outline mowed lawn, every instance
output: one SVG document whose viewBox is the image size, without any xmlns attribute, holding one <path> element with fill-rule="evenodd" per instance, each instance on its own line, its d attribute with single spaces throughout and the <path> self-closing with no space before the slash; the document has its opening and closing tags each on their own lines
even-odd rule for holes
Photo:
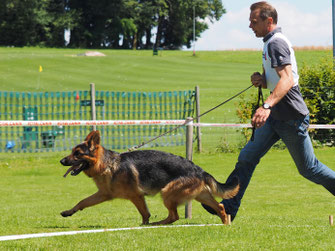
<svg viewBox="0 0 335 251">
<path fill-rule="evenodd" d="M 244 89 L 250 85 L 250 75 L 256 71 L 261 71 L 261 51 L 215 51 L 209 52 L 199 51 L 194 58 L 191 51 L 160 51 L 158 56 L 153 56 L 152 51 L 98 50 L 106 55 L 105 57 L 96 57 L 76 56 L 88 50 L 54 49 L 24 48 L 0 48 L 0 91 L 16 91 L 35 92 L 89 90 L 91 83 L 95 83 L 97 91 L 158 91 L 193 90 L 196 85 L 200 87 L 200 100 L 201 112 L 206 111 Z M 203 117 L 202 122 L 236 122 L 235 101 L 231 101 L 223 107 Z M 322 50 L 318 51 L 297 51 L 297 58 L 300 67 L 305 63 L 312 64 L 318 63 L 320 59 L 333 57 L 330 50 Z M 255 88 L 247 92 L 247 96 L 256 92 Z M 39 66 L 42 66 L 42 72 L 39 72 Z"/>
<path fill-rule="evenodd" d="M 335 227 L 330 227 L 328 219 L 329 215 L 335 215 L 335 198 L 323 188 L 308 181 L 299 175 L 287 150 L 271 150 L 262 160 L 256 171 L 244 198 L 239 214 L 231 226 L 182 227 L 135 230 L 0 242 L 0 249 L 9 250 L 80 250 L 229 250 L 335 250 Z M 113 91 L 168 91 L 193 89 L 197 84 L 200 88 L 201 110 L 203 112 L 250 85 L 250 73 L 261 70 L 261 51 L 250 51 L 198 52 L 194 58 L 192 52 L 164 51 L 153 57 L 152 51 L 131 51 L 101 50 L 107 57 L 90 57 L 76 56 L 87 50 L 23 48 L 0 48 L 0 90 L 34 92 L 88 90 L 90 82 L 96 83 L 96 90 Z M 95 185 L 83 174 L 73 177 L 62 178 L 66 170 L 58 161 L 68 153 L 50 153 L 0 154 L 0 192 L 1 196 L 0 217 L 0 236 L 6 235 L 95 229 L 139 227 L 142 220 L 135 207 L 127 200 L 114 200 L 82 211 L 69 218 L 62 218 L 59 213 L 74 206 L 78 202 L 96 191 Z M 194 162 L 223 182 L 233 169 L 238 155 L 238 151 L 227 154 L 216 152 L 216 145 L 209 141 L 201 154 L 194 154 Z M 193 219 L 184 219 L 184 207 L 179 208 L 180 220 L 172 225 L 221 224 L 219 218 L 204 211 L 198 202 L 193 202 Z M 237 99 L 202 118 L 204 122 L 223 123 L 238 122 L 235 115 Z M 331 57 L 331 50 L 319 51 L 297 51 L 298 65 L 315 64 L 324 58 Z M 151 213 L 151 221 L 161 220 L 168 215 L 159 195 L 146 199 Z M 316 153 L 320 160 L 335 170 L 334 148 L 317 148 Z M 181 147 L 162 149 L 185 157 L 185 149 Z M 247 96 L 257 90 L 248 90 Z M 44 71 L 38 72 L 40 64 Z"/>
<path fill-rule="evenodd" d="M 68 91 L 89 90 L 91 83 L 95 83 L 96 91 L 144 92 L 192 90 L 198 85 L 200 89 L 200 112 L 202 113 L 210 109 L 250 86 L 250 75 L 256 71 L 261 71 L 262 58 L 261 51 L 199 51 L 194 58 L 191 51 L 159 51 L 159 56 L 153 56 L 152 51 L 115 50 L 97 50 L 107 56 L 103 57 L 95 57 L 79 56 L 90 50 L 32 48 L 0 48 L 0 90 L 16 92 L 55 92 Z M 236 136 L 235 129 L 209 128 L 202 128 L 204 149 L 211 150 L 228 141 L 238 145 L 240 135 Z M 215 123 L 239 123 L 236 113 L 239 98 L 236 98 L 223 106 L 202 117 L 200 122 Z M 296 53 L 299 66 L 317 64 L 321 60 L 332 58 L 332 50 L 298 50 Z M 247 98 L 251 96 L 256 99 L 257 89 L 252 87 L 244 94 Z M 41 66 L 43 72 L 38 72 Z M 264 91 L 265 96 L 269 91 Z"/>
<path fill-rule="evenodd" d="M 30 239 L 0 242 L 1 249 L 8 250 L 18 249 L 29 250 L 135 250 L 225 250 L 229 249 L 240 250 L 333 250 L 335 245 L 335 226 L 331 227 L 328 221 L 329 214 L 335 215 L 335 198 L 323 188 L 306 180 L 299 175 L 289 155 L 286 150 L 272 150 L 261 162 L 256 171 L 244 198 L 239 214 L 231 226 L 211 226 L 199 227 L 195 226 L 170 228 L 133 230 Z M 92 181 L 83 174 L 62 178 L 67 168 L 61 166 L 59 160 L 67 153 L 38 153 L 40 154 L 8 155 L 0 154 L 0 185 L 1 199 L 0 216 L 0 236 L 19 234 L 72 231 L 77 230 L 140 227 L 141 218 L 134 205 L 127 201 L 118 199 L 85 209 L 68 218 L 61 217 L 59 212 L 69 209 L 82 199 L 94 193 L 96 188 Z M 216 177 L 220 181 L 224 181 L 232 170 L 238 154 L 206 153 L 194 155 L 194 162 Z M 197 201 L 193 201 L 193 219 L 184 219 L 184 206 L 179 207 L 180 220 L 172 225 L 222 224 L 220 219 L 205 212 Z M 161 220 L 168 215 L 159 195 L 146 199 L 151 213 L 151 221 Z M 334 148 L 316 149 L 317 156 L 330 167 L 335 168 Z M 184 156 L 184 149 L 169 149 L 169 151 Z"/>
</svg>

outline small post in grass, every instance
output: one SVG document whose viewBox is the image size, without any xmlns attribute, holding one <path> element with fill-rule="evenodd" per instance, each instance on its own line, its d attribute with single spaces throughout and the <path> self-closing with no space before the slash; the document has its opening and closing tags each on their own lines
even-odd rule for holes
<svg viewBox="0 0 335 251">
<path fill-rule="evenodd" d="M 229 214 L 227 214 L 227 225 L 231 225 L 231 215 Z"/>
<path fill-rule="evenodd" d="M 333 226 L 334 225 L 333 216 L 334 215 L 329 215 L 329 220 L 330 226 Z"/>
</svg>

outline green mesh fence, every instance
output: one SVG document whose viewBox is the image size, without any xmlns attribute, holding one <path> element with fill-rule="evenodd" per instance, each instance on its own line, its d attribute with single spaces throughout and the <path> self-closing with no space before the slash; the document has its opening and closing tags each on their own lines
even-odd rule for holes
<svg viewBox="0 0 335 251">
<path fill-rule="evenodd" d="M 119 92 L 95 91 L 96 107 L 96 120 L 177 120 L 192 117 L 195 107 L 195 90 L 187 91 L 155 92 Z M 9 121 L 20 120 L 91 120 L 91 109 L 90 102 L 91 96 L 89 91 L 75 91 L 73 92 L 40 92 L 36 93 L 20 92 L 0 92 L 0 119 Z M 69 150 L 78 143 L 82 142 L 92 128 L 87 126 L 77 126 L 57 127 L 53 126 L 39 127 L 26 127 L 0 127 L 0 152 L 32 152 Z M 96 126 L 101 133 L 103 146 L 112 149 L 125 149 L 146 141 L 174 127 L 175 126 L 167 126 L 145 125 L 141 126 Z M 146 147 L 184 145 L 185 136 L 184 128 L 182 127 L 171 134 L 163 137 L 151 143 Z"/>
</svg>

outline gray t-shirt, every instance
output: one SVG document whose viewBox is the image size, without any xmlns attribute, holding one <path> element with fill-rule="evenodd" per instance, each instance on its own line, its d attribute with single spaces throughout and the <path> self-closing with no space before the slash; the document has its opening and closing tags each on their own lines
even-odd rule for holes
<svg viewBox="0 0 335 251">
<path fill-rule="evenodd" d="M 264 44 L 263 53 L 263 63 L 268 89 L 273 92 L 279 80 L 279 76 L 274 68 L 286 65 L 291 65 L 294 82 L 294 86 L 290 90 L 271 110 L 271 116 L 276 119 L 285 121 L 294 119 L 298 119 L 310 113 L 302 97 L 298 83 L 299 77 L 297 70 L 297 66 L 293 48 L 289 41 L 281 32 L 281 28 L 277 28 L 265 36 L 263 40 Z"/>
</svg>

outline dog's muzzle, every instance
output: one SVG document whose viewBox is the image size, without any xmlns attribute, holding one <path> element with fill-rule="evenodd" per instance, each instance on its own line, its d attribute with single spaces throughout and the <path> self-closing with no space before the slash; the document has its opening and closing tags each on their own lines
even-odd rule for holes
<svg viewBox="0 0 335 251">
<path fill-rule="evenodd" d="M 89 166 L 87 162 L 82 160 L 73 162 L 69 161 L 67 157 L 61 160 L 60 163 L 65 166 L 71 166 L 66 172 L 63 176 L 65 178 L 71 171 L 71 175 L 74 176 L 78 175 L 81 171 L 85 170 Z"/>
</svg>

